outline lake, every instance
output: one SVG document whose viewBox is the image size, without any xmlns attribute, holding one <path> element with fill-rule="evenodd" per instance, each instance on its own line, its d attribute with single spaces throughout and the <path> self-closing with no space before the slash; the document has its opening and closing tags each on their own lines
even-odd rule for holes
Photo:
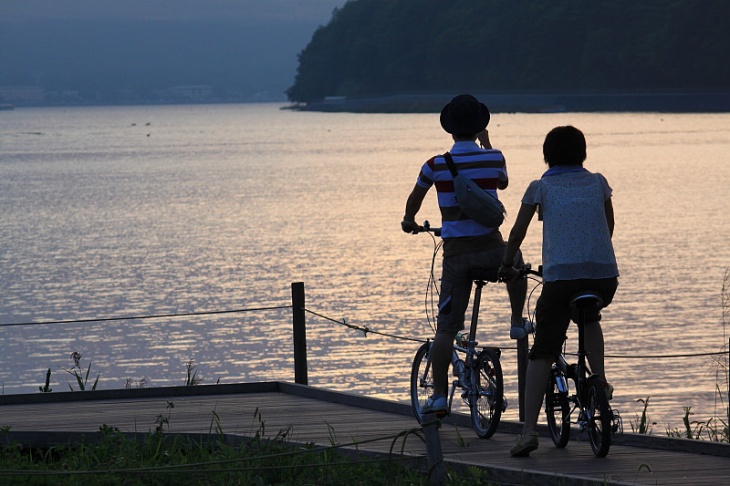
<svg viewBox="0 0 730 486">
<path fill-rule="evenodd" d="M 203 383 L 293 380 L 291 282 L 304 282 L 306 293 L 309 378 L 310 385 L 407 402 L 410 363 L 419 343 L 409 340 L 431 337 L 425 302 L 434 242 L 427 236 L 402 234 L 399 225 L 406 199 L 424 160 L 451 147 L 434 114 L 362 114 L 283 111 L 280 104 L 46 108 L 19 109 L 0 113 L 0 325 L 0 381 L 4 394 L 37 393 L 50 367 L 53 391 L 78 389 L 70 373 L 72 351 L 81 353 L 84 373 L 91 362 L 90 382 L 99 375 L 99 389 L 180 385 L 186 381 L 186 363 L 191 361 Z M 585 132 L 588 145 L 587 169 L 605 174 L 614 191 L 616 222 L 614 242 L 621 273 L 619 292 L 604 314 L 608 377 L 616 388 L 614 405 L 622 412 L 626 431 L 643 407 L 637 400 L 650 398 L 649 415 L 658 434 L 682 426 L 683 407 L 690 406 L 698 421 L 722 413 L 727 403 L 727 355 L 728 331 L 722 301 L 723 283 L 730 264 L 730 114 L 600 113 L 495 114 L 489 126 L 492 142 L 507 158 L 511 186 L 500 194 L 509 214 L 502 233 L 508 233 L 526 186 L 546 170 L 540 153 L 545 134 L 554 126 L 572 124 Z M 517 417 L 515 346 L 508 336 L 509 312 L 504 286 L 490 285 L 486 290 L 478 339 L 502 347 L 509 407 L 505 418 Z M 527 261 L 540 264 L 541 227 L 535 221 L 523 247 Z M 435 193 L 429 195 L 418 217 L 439 224 Z M 365 334 L 344 326 L 343 322 L 377 331 Z M 156 319 L 90 320 L 168 315 Z"/>
</svg>

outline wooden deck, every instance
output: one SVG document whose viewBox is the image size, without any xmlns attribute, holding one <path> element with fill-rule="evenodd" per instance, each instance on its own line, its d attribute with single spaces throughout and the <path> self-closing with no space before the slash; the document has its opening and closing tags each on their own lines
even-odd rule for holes
<svg viewBox="0 0 730 486">
<path fill-rule="evenodd" d="M 0 396 L 0 427 L 9 426 L 10 432 L 5 440 L 37 445 L 57 444 L 78 441 L 81 435 L 92 441 L 102 423 L 127 432 L 146 433 L 156 427 L 159 415 L 169 416 L 169 431 L 180 433 L 207 434 L 215 429 L 214 414 L 219 418 L 222 431 L 231 436 L 251 436 L 261 430 L 265 437 L 274 437 L 282 431 L 288 431 L 287 440 L 305 443 L 349 445 L 357 441 L 357 450 L 384 454 L 393 449 L 411 456 L 425 456 L 425 446 L 416 434 L 409 433 L 395 439 L 400 432 L 419 429 L 408 405 L 286 383 L 267 383 L 102 391 Z M 511 458 L 508 451 L 519 431 L 519 424 L 503 422 L 497 434 L 489 440 L 478 439 L 470 427 L 468 417 L 458 415 L 446 419 L 439 430 L 443 455 L 448 467 L 472 465 L 482 468 L 490 480 L 497 484 L 554 484 L 711 485 L 726 484 L 730 474 L 730 445 L 629 434 L 616 435 L 608 457 L 600 459 L 594 457 L 587 441 L 571 441 L 565 449 L 556 449 L 549 438 L 542 435 L 540 448 L 528 458 Z"/>
</svg>

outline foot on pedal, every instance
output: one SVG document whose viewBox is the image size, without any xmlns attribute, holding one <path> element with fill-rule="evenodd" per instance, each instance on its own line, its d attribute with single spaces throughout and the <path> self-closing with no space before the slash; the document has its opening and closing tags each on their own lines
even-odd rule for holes
<svg viewBox="0 0 730 486">
<path fill-rule="evenodd" d="M 534 331 L 534 328 L 531 321 L 527 318 L 523 318 L 521 324 L 517 325 L 512 325 L 510 329 L 510 339 L 521 339 L 525 337 Z"/>
<path fill-rule="evenodd" d="M 429 397 L 425 405 L 421 409 L 421 414 L 432 413 L 441 414 L 445 414 L 448 409 L 448 403 L 446 397 L 443 395 L 433 395 Z"/>
</svg>

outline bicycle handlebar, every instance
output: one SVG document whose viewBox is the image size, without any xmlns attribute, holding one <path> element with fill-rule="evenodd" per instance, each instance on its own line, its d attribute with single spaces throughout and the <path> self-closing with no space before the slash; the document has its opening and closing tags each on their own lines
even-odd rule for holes
<svg viewBox="0 0 730 486">
<path fill-rule="evenodd" d="M 434 234 L 435 236 L 440 237 L 441 235 L 441 228 L 439 227 L 431 227 L 429 221 L 425 220 L 423 224 L 418 226 L 418 230 L 414 234 L 422 232 L 429 232 Z"/>
<path fill-rule="evenodd" d="M 542 278 L 542 265 L 538 266 L 538 270 L 532 270 L 532 267 L 530 263 L 525 263 L 522 267 L 518 269 L 520 273 L 519 274 L 519 278 L 523 278 L 528 275 L 534 275 Z"/>
</svg>

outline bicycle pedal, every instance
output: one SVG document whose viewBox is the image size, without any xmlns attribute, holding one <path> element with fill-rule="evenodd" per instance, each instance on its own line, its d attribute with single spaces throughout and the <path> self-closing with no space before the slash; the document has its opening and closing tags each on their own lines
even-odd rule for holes
<svg viewBox="0 0 730 486">
<path fill-rule="evenodd" d="M 508 407 L 508 400 L 505 398 L 503 398 L 502 407 L 502 412 L 506 411 Z"/>
<path fill-rule="evenodd" d="M 441 419 L 447 415 L 449 415 L 449 411 L 443 410 L 439 410 L 441 411 L 427 412 L 420 414 L 423 416 L 430 415 L 434 415 L 437 419 Z"/>
</svg>

